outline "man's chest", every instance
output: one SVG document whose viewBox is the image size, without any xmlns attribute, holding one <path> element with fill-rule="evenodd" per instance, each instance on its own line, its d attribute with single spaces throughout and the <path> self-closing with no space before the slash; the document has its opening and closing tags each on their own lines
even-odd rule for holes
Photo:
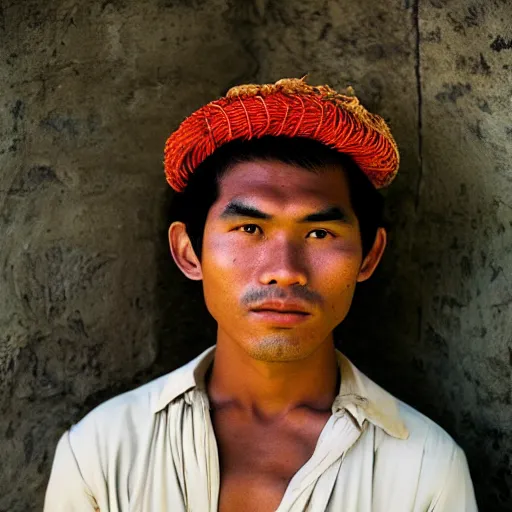
<svg viewBox="0 0 512 512">
<path fill-rule="evenodd" d="M 244 510 L 244 512 L 269 512 L 277 509 L 293 476 L 302 468 L 311 457 L 315 449 L 320 433 L 328 418 L 327 414 L 312 418 L 303 418 L 302 423 L 273 426 L 236 421 L 232 417 L 215 414 L 212 417 L 218 447 L 220 466 L 219 512 L 226 512 Z"/>
</svg>

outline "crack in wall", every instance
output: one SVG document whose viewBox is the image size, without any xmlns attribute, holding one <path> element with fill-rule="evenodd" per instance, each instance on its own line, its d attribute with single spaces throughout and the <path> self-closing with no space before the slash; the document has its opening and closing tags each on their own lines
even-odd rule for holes
<svg viewBox="0 0 512 512">
<path fill-rule="evenodd" d="M 415 0 L 413 6 L 413 18 L 415 30 L 416 43 L 415 48 L 415 71 L 417 91 L 418 111 L 418 122 L 417 126 L 418 134 L 418 152 L 419 172 L 416 186 L 415 205 L 415 209 L 417 212 L 419 206 L 420 196 L 423 178 L 423 149 L 422 126 L 423 122 L 422 113 L 422 87 L 421 64 L 420 30 L 419 23 L 419 6 L 420 0 Z"/>
</svg>

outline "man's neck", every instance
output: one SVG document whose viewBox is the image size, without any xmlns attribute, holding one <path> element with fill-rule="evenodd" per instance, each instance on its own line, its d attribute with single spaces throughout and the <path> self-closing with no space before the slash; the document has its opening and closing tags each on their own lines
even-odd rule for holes
<svg viewBox="0 0 512 512">
<path fill-rule="evenodd" d="M 325 412 L 329 411 L 338 391 L 338 381 L 339 373 L 334 345 L 332 339 L 325 340 L 309 357 L 298 361 L 284 362 L 267 362 L 254 359 L 234 341 L 219 336 L 213 365 L 208 380 L 207 388 L 210 401 L 214 408 L 234 407 L 251 417 L 257 417 L 262 420 L 269 421 L 277 420 L 298 409 Z"/>
</svg>

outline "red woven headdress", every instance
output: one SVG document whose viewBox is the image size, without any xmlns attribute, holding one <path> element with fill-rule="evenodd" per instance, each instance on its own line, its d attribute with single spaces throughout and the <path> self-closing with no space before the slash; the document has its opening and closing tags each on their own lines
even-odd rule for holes
<svg viewBox="0 0 512 512">
<path fill-rule="evenodd" d="M 282 79 L 274 84 L 237 86 L 229 90 L 225 97 L 211 102 L 202 107 L 182 122 L 178 129 L 170 135 L 165 145 L 164 162 L 166 178 L 171 187 L 180 193 L 185 189 L 188 179 L 200 163 L 221 146 L 235 139 L 246 140 L 268 136 L 306 137 L 320 142 L 333 149 L 350 156 L 377 189 L 390 184 L 398 169 L 399 157 L 397 146 L 385 121 L 379 116 L 367 111 L 355 96 L 343 95 L 326 86 L 310 86 L 302 79 Z"/>
</svg>

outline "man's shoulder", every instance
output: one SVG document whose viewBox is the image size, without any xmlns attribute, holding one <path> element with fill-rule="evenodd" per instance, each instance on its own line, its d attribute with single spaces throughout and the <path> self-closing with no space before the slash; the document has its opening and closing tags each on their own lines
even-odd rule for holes
<svg viewBox="0 0 512 512">
<path fill-rule="evenodd" d="M 149 419 L 162 391 L 174 372 L 161 376 L 133 389 L 117 395 L 96 406 L 77 423 L 71 427 L 71 433 L 74 438 L 93 435 L 93 432 L 112 433 L 117 433 L 123 430 L 129 433 L 129 428 L 135 421 L 139 428 Z"/>
<path fill-rule="evenodd" d="M 136 388 L 113 397 L 99 405 L 83 418 L 80 423 L 89 422 L 106 421 L 110 422 L 116 417 L 135 414 L 141 417 L 151 415 L 165 408 L 168 404 L 188 390 L 196 386 L 196 370 L 200 367 L 210 364 L 213 348 L 212 346 L 193 359 L 180 366 L 172 371 L 154 379 Z"/>
<path fill-rule="evenodd" d="M 157 401 L 163 389 L 168 381 L 177 370 L 168 373 L 155 378 L 147 382 L 122 393 L 116 395 L 106 400 L 91 411 L 88 415 L 103 416 L 109 416 L 113 413 L 119 413 L 123 410 L 137 409 L 150 410 Z"/>
<path fill-rule="evenodd" d="M 453 466 L 461 462 L 465 464 L 465 456 L 463 451 L 447 431 L 435 422 L 414 408 L 400 400 L 397 400 L 399 414 L 407 429 L 408 435 L 406 439 L 394 439 L 387 435 L 381 436 L 380 442 L 377 443 L 377 449 L 387 458 L 396 460 L 398 465 L 407 464 L 413 472 L 415 468 L 422 473 L 435 474 L 442 480 L 443 475 L 447 475 Z"/>
<path fill-rule="evenodd" d="M 397 400 L 400 415 L 406 425 L 409 435 L 407 441 L 411 444 L 419 445 L 417 447 L 427 447 L 440 450 L 453 449 L 458 448 L 452 437 L 439 425 L 431 419 L 411 406 L 399 400 Z"/>
<path fill-rule="evenodd" d="M 372 440 L 375 452 L 374 465 L 374 476 L 379 494 L 378 499 L 386 503 L 393 498 L 393 493 L 409 490 L 403 493 L 404 504 L 408 495 L 416 504 L 414 509 L 431 510 L 433 504 L 451 503 L 448 505 L 439 505 L 444 510 L 475 510 L 473 491 L 465 454 L 449 433 L 432 420 L 414 408 L 395 398 L 398 413 L 406 429 L 406 435 L 398 437 L 392 435 L 381 428 L 374 428 L 375 436 Z"/>
<path fill-rule="evenodd" d="M 400 453 L 401 449 L 410 456 L 415 450 L 419 455 L 423 456 L 440 452 L 447 454 L 454 451 L 460 450 L 450 435 L 441 427 L 432 420 L 414 408 L 397 398 L 355 367 L 342 353 L 339 354 L 342 371 L 345 376 L 346 382 L 343 396 L 347 396 L 349 400 L 355 396 L 363 397 L 363 417 L 376 427 L 377 436 L 375 448 L 385 450 L 391 449 Z"/>
<path fill-rule="evenodd" d="M 113 437 L 120 438 L 143 433 L 144 429 L 151 429 L 155 414 L 162 409 L 161 404 L 162 398 L 171 390 L 180 389 L 184 380 L 183 376 L 191 372 L 186 370 L 195 361 L 191 361 L 172 371 L 135 388 L 113 397 L 95 407 L 70 429 L 71 439 L 88 438 L 94 437 L 105 442 L 112 441 Z"/>
</svg>

